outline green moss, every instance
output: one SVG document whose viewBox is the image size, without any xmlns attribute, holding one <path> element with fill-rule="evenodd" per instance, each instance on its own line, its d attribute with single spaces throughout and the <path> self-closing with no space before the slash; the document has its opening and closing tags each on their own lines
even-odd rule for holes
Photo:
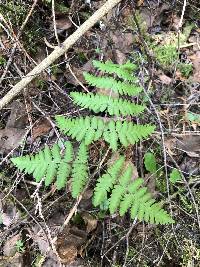
<svg viewBox="0 0 200 267">
<path fill-rule="evenodd" d="M 160 64 L 164 67 L 168 68 L 174 65 L 178 58 L 178 55 L 177 50 L 175 45 L 168 44 L 166 45 L 159 45 L 154 47 L 153 50 L 155 57 L 159 63 Z"/>
<path fill-rule="evenodd" d="M 184 77 L 188 78 L 192 72 L 193 71 L 193 67 L 192 63 L 184 63 L 180 62 L 177 67 L 177 68 L 181 73 Z"/>
<path fill-rule="evenodd" d="M 0 66 L 4 66 L 6 63 L 6 61 L 4 57 L 0 56 Z"/>
</svg>

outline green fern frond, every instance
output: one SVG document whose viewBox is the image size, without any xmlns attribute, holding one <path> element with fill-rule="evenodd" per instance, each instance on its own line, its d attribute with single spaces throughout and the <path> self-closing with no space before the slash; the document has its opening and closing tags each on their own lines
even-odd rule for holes
<svg viewBox="0 0 200 267">
<path fill-rule="evenodd" d="M 110 89 L 114 91 L 112 92 L 118 93 L 121 95 L 127 95 L 131 96 L 138 95 L 142 90 L 142 88 L 138 86 L 134 85 L 130 83 L 118 81 L 116 79 L 109 77 L 97 77 L 93 75 L 86 72 L 83 73 L 85 79 L 90 85 L 95 86 L 102 89 Z"/>
<path fill-rule="evenodd" d="M 72 92 L 70 94 L 71 98 L 72 97 L 74 102 L 84 108 L 88 108 L 96 113 L 107 111 L 110 115 L 114 115 L 118 116 L 123 115 L 123 116 L 132 115 L 136 115 L 144 111 L 145 107 L 145 106 L 135 104 L 129 101 L 121 99 L 116 98 L 112 98 L 108 96 L 104 95 L 90 93 L 84 94 L 86 93 Z"/>
<path fill-rule="evenodd" d="M 137 70 L 138 66 L 134 64 L 129 61 L 127 63 L 123 64 L 115 64 L 111 61 L 102 62 L 94 60 L 93 61 L 93 65 L 99 70 L 109 74 L 116 74 L 118 77 L 128 81 L 137 82 L 138 80 L 138 79 L 132 76 L 133 71 Z"/>
<path fill-rule="evenodd" d="M 113 165 L 112 167 L 108 168 L 107 173 L 106 173 L 98 179 L 94 194 L 93 202 L 94 206 L 100 205 L 106 199 L 108 194 L 110 194 L 109 203 L 109 208 L 111 215 L 118 210 L 122 217 L 130 208 L 131 216 L 133 219 L 137 217 L 139 221 L 144 221 L 157 224 L 164 224 L 173 223 L 173 220 L 164 209 L 162 209 L 159 203 L 155 203 L 155 199 L 152 199 L 151 194 L 147 192 L 147 188 L 142 186 L 143 182 L 144 182 L 142 178 L 138 178 L 132 182 L 132 177 L 133 169 L 131 165 L 125 168 L 123 163 L 125 162 L 124 157 L 120 157 Z"/>
<path fill-rule="evenodd" d="M 86 144 L 81 143 L 77 156 L 73 164 L 72 169 L 72 197 L 75 198 L 79 196 L 79 195 L 83 190 L 85 185 L 86 185 L 88 178 L 88 168 L 87 164 L 88 158 L 88 150 L 87 146 L 84 145 Z"/>
<path fill-rule="evenodd" d="M 83 141 L 87 145 L 91 144 L 92 142 L 97 140 L 103 137 L 105 141 L 109 143 L 112 149 L 116 151 L 117 147 L 118 141 L 124 146 L 126 147 L 131 144 L 134 144 L 139 141 L 146 138 L 154 132 L 155 127 L 151 125 L 134 125 L 133 123 L 125 121 L 124 122 L 111 120 L 106 122 L 102 119 L 95 117 L 87 117 L 83 118 L 83 117 L 73 119 L 69 118 L 65 118 L 64 116 L 56 116 L 56 121 L 57 125 L 63 133 L 67 134 L 74 138 L 78 141 Z"/>
<path fill-rule="evenodd" d="M 63 156 L 61 155 L 61 151 L 60 147 L 56 144 L 51 149 L 47 146 L 41 151 L 37 154 L 32 156 L 25 156 L 21 157 L 11 158 L 11 160 L 16 167 L 21 171 L 23 171 L 28 174 L 32 174 L 36 181 L 37 182 L 41 181 L 42 178 L 45 177 L 45 184 L 46 186 L 50 185 L 53 181 L 55 177 L 57 177 L 56 182 L 57 188 L 59 189 L 63 188 L 66 184 L 67 178 L 69 177 L 71 169 L 70 164 L 73 158 L 73 151 L 72 146 L 70 142 L 65 142 L 65 151 Z"/>
</svg>

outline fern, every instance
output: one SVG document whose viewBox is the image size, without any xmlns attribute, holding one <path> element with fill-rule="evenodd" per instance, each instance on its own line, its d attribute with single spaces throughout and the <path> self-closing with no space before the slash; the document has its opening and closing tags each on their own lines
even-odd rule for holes
<svg viewBox="0 0 200 267">
<path fill-rule="evenodd" d="M 103 137 L 105 141 L 109 143 L 112 149 L 116 151 L 117 149 L 118 141 L 124 146 L 126 147 L 131 144 L 134 144 L 139 141 L 146 138 L 153 133 L 155 127 L 151 125 L 134 125 L 133 123 L 125 121 L 124 122 L 111 120 L 107 122 L 102 119 L 95 117 L 88 117 L 84 118 L 82 117 L 74 119 L 68 118 L 61 116 L 56 116 L 56 122 L 61 131 L 65 134 L 69 135 L 74 138 L 78 141 L 83 141 L 87 145 L 91 144 L 92 142 L 97 140 Z"/>
<path fill-rule="evenodd" d="M 72 197 L 76 198 L 83 190 L 84 187 L 87 182 L 88 178 L 88 169 L 87 165 L 88 157 L 88 148 L 82 143 L 79 148 L 76 159 L 75 160 L 72 167 Z"/>
<path fill-rule="evenodd" d="M 47 146 L 36 155 L 13 158 L 11 160 L 19 170 L 32 175 L 38 183 L 44 177 L 46 187 L 56 179 L 56 183 L 57 189 L 62 189 L 67 184 L 67 178 L 71 175 L 72 180 L 71 187 L 71 193 L 74 198 L 78 197 L 83 190 L 89 179 L 87 162 L 88 160 L 88 145 L 102 138 L 107 142 L 115 152 L 120 144 L 126 147 L 143 139 L 147 139 L 153 132 L 155 128 L 153 125 L 137 125 L 125 120 L 104 119 L 90 116 L 74 118 L 69 118 L 62 116 L 55 116 L 56 122 L 62 132 L 81 143 L 74 161 L 73 160 L 73 149 L 70 142 L 65 142 L 63 152 L 56 143 L 51 149 Z M 170 217 L 151 196 L 151 194 L 147 192 L 147 188 L 142 186 L 144 181 L 140 177 L 133 181 L 132 176 L 133 171 L 132 166 L 125 164 L 125 158 L 121 155 L 118 160 L 113 163 L 112 167 L 108 168 L 107 172 L 98 179 L 94 190 L 93 203 L 95 207 L 103 204 L 108 199 L 110 214 L 114 214 L 117 210 L 122 217 L 129 209 L 132 218 L 136 217 L 141 221 L 159 224 L 174 223 Z M 102 71 L 108 75 L 114 74 L 118 76 L 118 80 L 111 77 L 97 77 L 88 73 L 84 73 L 84 76 L 90 85 L 105 89 L 110 89 L 119 94 L 131 96 L 139 94 L 143 89 L 136 85 L 138 79 L 132 75 L 137 66 L 129 62 L 121 65 L 114 64 L 109 61 L 104 63 L 95 61 L 92 63 L 98 70 Z M 136 105 L 130 101 L 105 95 L 95 94 L 91 93 L 85 94 L 72 91 L 71 96 L 76 104 L 89 109 L 96 113 L 101 112 L 106 112 L 111 115 L 119 116 L 136 115 L 144 111 L 145 107 L 141 105 Z"/>
<path fill-rule="evenodd" d="M 91 94 L 93 93 L 87 94 L 75 92 L 73 92 L 69 95 L 73 98 L 74 102 L 82 107 L 87 108 L 97 113 L 101 112 L 106 111 L 111 115 L 115 115 L 117 116 L 124 115 L 122 116 L 131 115 L 136 115 L 144 111 L 145 107 L 141 105 L 134 104 L 129 101 L 128 101 L 121 99 L 112 98 L 108 96 L 104 95 L 96 94 Z"/>
<path fill-rule="evenodd" d="M 155 203 L 155 201 L 147 191 L 147 187 L 142 187 L 143 179 L 138 178 L 132 182 L 132 176 L 133 170 L 131 165 L 130 165 L 124 169 L 124 165 L 125 161 L 124 157 L 120 157 L 107 171 L 108 172 L 98 179 L 94 194 L 93 201 L 94 206 L 101 205 L 104 200 L 106 199 L 108 194 L 110 195 L 109 200 L 109 208 L 111 215 L 118 210 L 122 217 L 130 208 L 131 213 L 131 217 L 133 220 L 136 216 L 139 221 L 144 221 L 157 224 L 163 224 L 174 223 L 173 219 L 169 216 L 165 210 L 161 208 L 159 203 Z"/>
<path fill-rule="evenodd" d="M 21 157 L 11 158 L 11 160 L 16 167 L 21 171 L 23 171 L 28 174 L 32 174 L 36 181 L 37 182 L 41 181 L 42 178 L 45 177 L 45 185 L 48 186 L 52 183 L 55 177 L 57 177 L 56 184 L 58 189 L 63 188 L 66 184 L 67 178 L 69 177 L 71 169 L 70 164 L 73 157 L 72 146 L 70 142 L 65 142 L 65 151 L 63 156 L 61 155 L 61 151 L 60 147 L 56 144 L 51 149 L 47 146 L 41 151 L 37 154 L 33 156 L 29 156 L 29 155 Z"/>
<path fill-rule="evenodd" d="M 133 76 L 132 75 L 133 71 L 137 70 L 137 65 L 134 64 L 129 61 L 127 63 L 123 64 L 115 64 L 110 61 L 104 62 L 93 60 L 93 65 L 99 70 L 109 74 L 116 74 L 118 77 L 129 81 L 136 82 L 139 80 Z"/>
<path fill-rule="evenodd" d="M 83 74 L 85 79 L 90 85 L 95 86 L 99 88 L 112 90 L 115 92 L 120 94 L 121 95 L 127 95 L 131 96 L 138 95 L 142 90 L 142 88 L 138 86 L 134 85 L 130 83 L 118 81 L 115 79 L 111 77 L 97 77 L 88 73 L 84 72 Z"/>
</svg>

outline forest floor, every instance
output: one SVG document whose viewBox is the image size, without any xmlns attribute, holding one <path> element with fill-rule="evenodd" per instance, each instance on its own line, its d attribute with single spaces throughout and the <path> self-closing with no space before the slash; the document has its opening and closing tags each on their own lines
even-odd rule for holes
<svg viewBox="0 0 200 267">
<path fill-rule="evenodd" d="M 124 0 L 114 8 L 82 37 L 76 43 L 69 51 L 29 84 L 26 90 L 0 111 L 0 267 L 31 266 L 37 267 L 78 266 L 148 267 L 153 266 L 200 266 L 200 108 L 199 104 L 200 94 L 200 4 L 198 0 L 173 1 L 143 0 L 134 1 Z M 175 221 L 172 225 L 154 225 L 132 220 L 128 214 L 122 218 L 117 214 L 111 215 L 92 206 L 92 185 L 87 189 L 79 202 L 70 196 L 70 180 L 67 188 L 57 191 L 54 185 L 47 187 L 40 183 L 36 183 L 32 176 L 23 174 L 14 167 L 9 158 L 17 156 L 36 153 L 47 144 L 51 146 L 58 140 L 64 138 L 55 125 L 55 115 L 76 116 L 80 114 L 88 114 L 72 103 L 68 93 L 74 90 L 82 92 L 90 89 L 83 77 L 83 71 L 94 72 L 92 64 L 93 59 L 103 61 L 110 60 L 121 65 L 129 60 L 138 66 L 137 75 L 145 91 L 136 100 L 146 104 L 147 109 L 139 121 L 156 125 L 156 132 L 147 140 L 127 148 L 126 153 L 134 165 L 136 174 L 145 180 L 148 188 L 157 200 L 163 201 L 164 207 L 172 216 Z M 61 43 L 98 9 L 102 6 L 105 1 L 92 0 L 90 1 L 56 0 L 54 7 L 51 0 L 15 0 L 1 0 L 0 8 L 0 98 L 4 97 L 15 84 L 53 51 L 54 47 Z M 92 172 L 104 160 L 109 161 L 109 153 L 105 155 L 108 145 L 102 140 L 90 145 L 90 164 Z M 153 157 L 152 164 L 156 165 L 156 172 L 149 174 L 143 158 L 149 151 Z"/>
</svg>

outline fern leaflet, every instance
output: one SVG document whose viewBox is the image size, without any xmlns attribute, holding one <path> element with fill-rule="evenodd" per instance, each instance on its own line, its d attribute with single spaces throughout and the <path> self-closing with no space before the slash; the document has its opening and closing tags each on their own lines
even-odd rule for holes
<svg viewBox="0 0 200 267">
<path fill-rule="evenodd" d="M 130 208 L 131 214 L 131 219 L 137 217 L 139 221 L 144 221 L 157 224 L 166 224 L 175 222 L 172 219 L 165 210 L 161 208 L 159 203 L 155 203 L 155 201 L 147 191 L 147 187 L 142 187 L 143 179 L 138 178 L 132 182 L 132 174 L 133 170 L 131 165 L 128 165 L 128 167 L 124 167 L 125 165 L 125 161 L 124 157 L 120 157 L 113 165 L 112 167 L 108 168 L 107 173 L 100 177 L 95 188 L 94 196 L 93 201 L 94 206 L 98 206 L 106 199 L 108 194 L 110 194 L 109 203 L 109 209 L 111 214 L 119 210 L 120 215 L 123 216 Z"/>
<path fill-rule="evenodd" d="M 113 187 L 121 169 L 123 165 L 124 161 L 124 157 L 120 157 L 120 159 L 116 161 L 115 162 L 112 167 L 109 168 L 106 174 L 105 174 L 97 180 L 97 185 L 96 183 L 95 189 L 93 201 L 93 203 L 95 207 L 99 205 L 106 199 L 107 199 L 107 192 L 109 192 Z"/>
<path fill-rule="evenodd" d="M 81 93 L 75 92 L 73 92 L 69 95 L 73 98 L 74 102 L 82 107 L 87 108 L 97 113 L 105 111 L 107 111 L 110 115 L 114 115 L 118 116 L 123 115 L 123 116 L 132 115 L 136 115 L 144 111 L 145 107 L 141 105 L 134 104 L 129 101 L 121 99 L 112 98 L 108 96 L 104 95 L 88 93 L 88 94 Z"/>
<path fill-rule="evenodd" d="M 66 134 L 74 138 L 78 141 L 83 141 L 87 145 L 91 144 L 92 142 L 97 140 L 103 137 L 105 141 L 109 143 L 112 149 L 116 151 L 117 149 L 118 141 L 124 146 L 126 147 L 131 144 L 134 144 L 139 141 L 146 138 L 154 132 L 155 127 L 151 125 L 134 125 L 133 123 L 125 121 L 124 122 L 111 120 L 106 122 L 102 119 L 95 117 L 82 117 L 74 119 L 63 117 L 65 116 L 56 116 L 56 122 L 61 131 Z"/>
<path fill-rule="evenodd" d="M 112 63 L 112 61 L 101 62 L 99 61 L 93 60 L 93 65 L 99 70 L 109 74 L 116 74 L 118 77 L 128 81 L 137 82 L 138 80 L 138 79 L 132 76 L 132 72 L 136 70 L 137 69 L 137 65 L 134 64 L 129 61 L 127 63 L 123 64 L 116 64 Z"/>
<path fill-rule="evenodd" d="M 37 154 L 33 156 L 29 156 L 29 155 L 21 157 L 11 158 L 11 160 L 16 167 L 21 171 L 24 171 L 25 173 L 32 174 L 36 181 L 37 182 L 41 181 L 42 178 L 45 177 L 45 184 L 46 186 L 50 185 L 53 181 L 55 177 L 57 177 L 56 182 L 57 188 L 59 189 L 63 188 L 66 184 L 67 178 L 69 177 L 71 169 L 70 164 L 73 157 L 73 153 L 72 146 L 70 142 L 65 142 L 65 151 L 63 157 L 61 154 L 61 150 L 56 143 L 51 149 L 47 146 L 41 151 Z"/>
<path fill-rule="evenodd" d="M 90 85 L 95 86 L 99 88 L 106 89 L 110 89 L 117 93 L 118 93 L 121 95 L 127 95 L 131 96 L 138 95 L 142 90 L 142 88 L 138 86 L 134 85 L 130 83 L 118 81 L 115 79 L 111 77 L 97 77 L 91 74 L 84 72 L 83 74 L 85 79 Z"/>
</svg>

